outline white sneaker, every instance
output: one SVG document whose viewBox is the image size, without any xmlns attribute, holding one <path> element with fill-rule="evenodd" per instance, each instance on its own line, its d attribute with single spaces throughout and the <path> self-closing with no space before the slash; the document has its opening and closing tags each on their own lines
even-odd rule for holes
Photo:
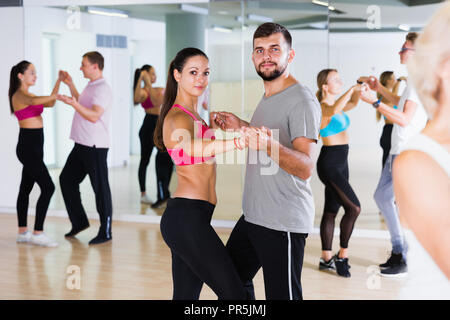
<svg viewBox="0 0 450 320">
<path fill-rule="evenodd" d="M 47 247 L 57 247 L 59 244 L 53 240 L 43 233 L 42 233 L 38 235 L 34 235 L 34 233 L 31 237 L 31 241 L 30 242 L 35 245 Z"/>
<path fill-rule="evenodd" d="M 142 195 L 144 196 L 141 196 L 140 201 L 142 203 L 148 204 L 152 204 L 153 203 L 150 198 L 146 195 Z"/>
<path fill-rule="evenodd" d="M 22 234 L 18 234 L 17 237 L 16 242 L 19 243 L 25 243 L 30 242 L 32 234 L 30 231 L 26 231 L 26 232 Z"/>
</svg>

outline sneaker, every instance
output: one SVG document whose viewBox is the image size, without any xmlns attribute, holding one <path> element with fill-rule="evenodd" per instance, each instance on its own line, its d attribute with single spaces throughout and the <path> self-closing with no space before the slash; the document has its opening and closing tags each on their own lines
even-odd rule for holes
<svg viewBox="0 0 450 320">
<path fill-rule="evenodd" d="M 404 259 L 402 254 L 395 255 L 393 254 L 394 258 L 391 261 L 391 265 L 385 268 L 380 271 L 381 276 L 388 277 L 406 277 L 408 273 L 408 270 L 407 265 Z"/>
<path fill-rule="evenodd" d="M 348 258 L 339 258 L 337 253 L 334 257 L 335 264 L 337 273 L 339 276 L 346 277 L 351 277 L 349 270 L 351 267 L 348 263 Z"/>
<path fill-rule="evenodd" d="M 379 265 L 380 270 L 381 270 L 392 267 L 393 266 L 399 261 L 400 261 L 402 255 L 400 254 L 394 254 L 392 251 L 391 254 L 387 261 L 384 263 Z"/>
<path fill-rule="evenodd" d="M 336 270 L 336 268 L 335 263 L 333 258 L 332 258 L 328 261 L 326 261 L 322 258 L 320 258 L 319 266 L 319 270 Z"/>
<path fill-rule="evenodd" d="M 53 240 L 43 233 L 39 233 L 41 234 L 35 235 L 34 234 L 31 236 L 31 240 L 30 242 L 35 245 L 47 247 L 57 247 L 59 244 Z"/>
<path fill-rule="evenodd" d="M 152 202 L 149 197 L 145 194 L 146 195 L 141 196 L 140 201 L 141 203 L 148 204 L 152 204 Z"/>
<path fill-rule="evenodd" d="M 19 243 L 25 243 L 30 242 L 32 234 L 30 231 L 26 231 L 25 233 L 19 234 L 17 236 L 16 242 Z"/>
</svg>

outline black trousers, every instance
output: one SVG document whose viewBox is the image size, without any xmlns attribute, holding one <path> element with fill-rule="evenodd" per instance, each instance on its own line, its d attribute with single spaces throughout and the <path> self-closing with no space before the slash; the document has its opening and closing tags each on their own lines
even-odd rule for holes
<svg viewBox="0 0 450 320">
<path fill-rule="evenodd" d="M 106 238 L 111 238 L 112 208 L 112 199 L 108 176 L 107 158 L 108 148 L 104 148 L 88 147 L 75 143 L 74 147 L 71 152 L 60 175 L 60 183 L 63 196 L 70 220 L 74 229 L 78 229 L 90 225 L 81 201 L 79 185 L 88 174 L 95 194 L 96 203 L 96 207 L 100 217 L 101 224 L 99 234 Z"/>
<path fill-rule="evenodd" d="M 385 124 L 383 128 L 382 134 L 380 138 L 380 146 L 381 146 L 383 150 L 382 163 L 382 168 L 383 168 L 388 157 L 390 152 L 391 146 L 391 138 L 392 134 L 393 126 L 392 124 Z"/>
<path fill-rule="evenodd" d="M 146 191 L 146 178 L 147 168 L 149 164 L 154 145 L 153 137 L 158 117 L 157 115 L 146 114 L 139 132 L 139 135 L 141 147 L 141 157 L 138 170 L 138 176 L 141 193 Z M 173 162 L 168 153 L 158 150 L 155 161 L 155 167 L 157 179 L 157 200 L 165 199 L 170 197 L 169 187 L 170 181 L 173 171 Z"/>
<path fill-rule="evenodd" d="M 55 186 L 50 176 L 47 168 L 43 160 L 44 154 L 43 149 L 44 139 L 43 128 L 35 129 L 30 129 L 20 128 L 19 137 L 16 152 L 18 159 L 23 165 L 22 174 L 19 192 L 17 199 L 17 205 L 18 223 L 19 227 L 27 227 L 27 217 L 29 202 L 29 196 L 35 183 L 37 183 L 41 191 L 36 206 L 36 212 L 34 228 L 35 231 L 42 231 L 50 200 L 55 190 Z"/>
<path fill-rule="evenodd" d="M 277 231 L 247 222 L 243 215 L 234 227 L 226 246 L 236 268 L 242 282 L 245 287 L 248 299 L 255 299 L 253 284 L 252 280 L 262 266 L 264 280 L 266 300 L 302 300 L 301 272 L 302 272 L 305 245 L 308 234 Z"/>
<path fill-rule="evenodd" d="M 332 250 L 332 243 L 336 216 L 341 206 L 344 207 L 345 212 L 340 223 L 340 244 L 341 248 L 347 248 L 356 220 L 361 210 L 359 200 L 356 195 L 349 182 L 349 170 L 347 161 L 349 149 L 349 145 L 338 145 L 334 146 L 322 146 L 320 154 L 317 163 L 317 172 L 321 181 L 325 186 L 325 198 L 324 209 L 320 227 L 320 232 L 322 244 L 322 250 Z"/>
<path fill-rule="evenodd" d="M 169 198 L 165 212 L 162 216 L 160 225 L 162 236 L 171 250 L 172 256 L 173 300 L 198 300 L 204 282 L 215 292 L 219 299 L 230 300 L 245 299 L 245 294 L 243 286 L 225 247 L 223 243 L 213 228 L 210 223 L 215 206 L 208 201 L 182 198 Z"/>
</svg>

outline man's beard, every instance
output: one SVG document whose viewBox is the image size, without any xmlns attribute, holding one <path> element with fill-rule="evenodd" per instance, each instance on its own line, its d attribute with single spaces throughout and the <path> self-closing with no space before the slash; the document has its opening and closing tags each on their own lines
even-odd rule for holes
<svg viewBox="0 0 450 320">
<path fill-rule="evenodd" d="M 271 81 L 276 79 L 281 75 L 283 74 L 287 67 L 287 63 L 285 66 L 281 66 L 280 68 L 276 67 L 279 66 L 275 64 L 275 70 L 274 70 L 267 75 L 260 71 L 260 68 L 256 70 L 258 75 L 265 81 Z M 265 63 L 267 63 L 266 61 Z"/>
</svg>

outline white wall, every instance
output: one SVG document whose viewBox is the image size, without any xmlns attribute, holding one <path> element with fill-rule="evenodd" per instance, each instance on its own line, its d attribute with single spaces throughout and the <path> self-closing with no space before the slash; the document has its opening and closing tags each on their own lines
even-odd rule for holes
<svg viewBox="0 0 450 320">
<path fill-rule="evenodd" d="M 0 28 L 0 38 L 4 44 L 1 50 L 1 56 L 0 73 L 2 76 L 0 80 L 0 106 L 0 128 L 1 133 L 0 146 L 0 150 L 2 150 L 0 161 L 0 175 L 1 179 L 0 188 L 0 206 L 5 207 L 15 207 L 19 186 L 21 174 L 21 165 L 17 159 L 16 154 L 16 148 L 19 129 L 18 123 L 16 118 L 10 114 L 9 100 L 7 94 L 9 87 L 9 79 L 12 66 L 24 59 L 23 33 L 24 29 L 23 8 L 0 8 L 0 20 L 3 26 L 8 26 L 8 28 Z"/>
</svg>

